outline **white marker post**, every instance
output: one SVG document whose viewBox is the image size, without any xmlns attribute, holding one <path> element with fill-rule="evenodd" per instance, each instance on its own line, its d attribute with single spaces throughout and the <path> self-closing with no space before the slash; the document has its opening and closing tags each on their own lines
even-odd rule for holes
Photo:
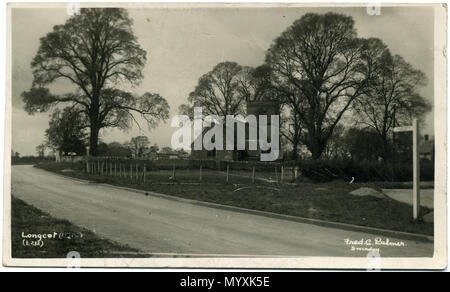
<svg viewBox="0 0 450 292">
<path fill-rule="evenodd" d="M 414 220 L 420 219 L 420 159 L 418 146 L 419 134 L 418 120 L 414 118 L 412 126 L 401 127 L 397 127 L 393 128 L 393 132 L 401 132 L 412 131 L 413 137 L 413 216 Z"/>
</svg>

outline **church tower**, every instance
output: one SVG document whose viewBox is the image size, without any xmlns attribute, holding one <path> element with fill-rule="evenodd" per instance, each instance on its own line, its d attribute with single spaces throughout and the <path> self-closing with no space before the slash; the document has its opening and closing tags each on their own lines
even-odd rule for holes
<svg viewBox="0 0 450 292">
<path fill-rule="evenodd" d="M 270 100 L 259 100 L 257 101 L 247 101 L 246 105 L 247 107 L 247 115 L 252 115 L 256 116 L 258 123 L 258 140 L 260 139 L 259 135 L 260 131 L 259 116 L 262 115 L 267 115 L 267 125 L 265 131 L 268 134 L 266 139 L 270 139 L 271 135 L 271 126 L 272 122 L 271 115 L 280 115 L 280 105 L 278 101 Z M 247 160 L 260 160 L 261 150 L 258 146 L 258 150 L 251 150 L 247 151 Z M 279 150 L 281 145 L 278 145 Z M 264 152 L 271 152 L 269 150 Z"/>
</svg>

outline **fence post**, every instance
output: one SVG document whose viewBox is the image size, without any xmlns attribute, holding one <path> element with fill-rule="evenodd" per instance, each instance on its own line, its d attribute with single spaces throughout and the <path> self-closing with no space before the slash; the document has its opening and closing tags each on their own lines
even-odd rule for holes
<svg viewBox="0 0 450 292">
<path fill-rule="evenodd" d="M 138 164 L 136 164 L 136 180 L 138 183 L 139 179 L 139 173 Z"/>
<path fill-rule="evenodd" d="M 131 162 L 130 164 L 130 178 L 131 182 L 133 178 L 133 168 Z"/>
<path fill-rule="evenodd" d="M 226 179 L 227 184 L 229 181 L 229 165 L 227 162 L 227 166 Z"/>
<path fill-rule="evenodd" d="M 284 167 L 282 164 L 281 169 L 281 173 L 280 182 L 282 185 L 284 178 Z"/>
<path fill-rule="evenodd" d="M 103 176 L 104 167 L 104 163 L 102 160 L 101 165 L 101 170 L 100 174 Z"/>
<path fill-rule="evenodd" d="M 255 166 L 253 166 L 252 171 L 252 182 L 254 185 L 255 181 Z"/>
<path fill-rule="evenodd" d="M 202 165 L 200 165 L 199 179 L 201 183 L 202 181 Z"/>
<path fill-rule="evenodd" d="M 173 172 L 172 177 L 174 181 L 175 179 L 175 164 L 173 164 Z"/>
<path fill-rule="evenodd" d="M 420 200 L 420 166 L 419 141 L 419 128 L 417 119 L 414 119 L 413 122 L 413 216 L 414 220 L 421 219 Z"/>
<path fill-rule="evenodd" d="M 100 162 L 98 159 L 97 164 L 97 173 L 100 174 Z"/>
<path fill-rule="evenodd" d="M 114 162 L 114 176 L 117 176 L 117 162 Z"/>
<path fill-rule="evenodd" d="M 277 166 L 275 166 L 275 174 L 276 182 L 278 185 L 278 173 Z"/>
</svg>

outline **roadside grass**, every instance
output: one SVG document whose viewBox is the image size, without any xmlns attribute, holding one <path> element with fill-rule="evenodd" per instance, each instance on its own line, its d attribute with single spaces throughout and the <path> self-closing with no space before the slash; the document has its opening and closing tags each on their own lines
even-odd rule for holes
<svg viewBox="0 0 450 292">
<path fill-rule="evenodd" d="M 74 251 L 79 253 L 82 258 L 112 258 L 129 257 L 126 253 L 136 253 L 138 250 L 122 245 L 113 242 L 109 240 L 100 238 L 95 234 L 87 229 L 76 226 L 65 220 L 55 219 L 48 214 L 23 201 L 12 196 L 11 207 L 11 231 L 12 253 L 12 258 L 66 258 L 69 252 Z M 43 247 L 33 246 L 24 246 L 24 241 L 23 234 L 26 238 L 29 234 L 54 234 L 55 232 L 59 235 L 61 233 L 69 235 L 76 235 L 69 239 L 62 237 L 62 240 L 58 237 L 50 239 L 41 239 L 44 243 Z M 28 244 L 39 241 L 35 238 L 33 239 L 28 239 Z M 82 234 L 82 239 L 79 235 Z M 134 254 L 133 257 L 138 257 Z"/>
<path fill-rule="evenodd" d="M 434 235 L 434 223 L 418 222 L 412 220 L 412 206 L 399 202 L 387 197 L 383 198 L 352 196 L 350 192 L 362 187 L 369 187 L 377 190 L 399 185 L 395 183 L 356 183 L 350 184 L 343 181 L 337 181 L 322 183 L 277 184 L 264 180 L 257 180 L 253 185 L 250 170 L 244 178 L 241 171 L 237 177 L 231 171 L 229 183 L 225 181 L 226 174 L 222 171 L 202 170 L 202 182 L 199 181 L 199 170 L 177 170 L 173 180 L 171 171 L 157 171 L 147 172 L 145 185 L 141 180 L 137 181 L 135 176 L 133 180 L 128 177 L 89 175 L 83 172 L 83 164 L 55 163 L 39 164 L 37 167 L 57 173 L 100 183 L 105 183 L 161 193 L 178 197 L 227 205 L 288 215 L 385 229 L 429 235 Z M 432 210 L 422 206 L 422 214 L 428 214 Z M 270 179 L 271 174 L 266 173 L 264 179 Z M 257 176 L 262 177 L 260 172 Z"/>
<path fill-rule="evenodd" d="M 43 157 L 37 157 L 29 156 L 27 157 L 11 157 L 11 165 L 33 165 L 41 163 L 50 163 L 54 161 L 54 159 L 53 158 Z"/>
</svg>

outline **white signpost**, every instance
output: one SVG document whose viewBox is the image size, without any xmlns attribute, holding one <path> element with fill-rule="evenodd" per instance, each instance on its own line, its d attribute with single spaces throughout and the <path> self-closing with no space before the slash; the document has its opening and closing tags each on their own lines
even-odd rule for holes
<svg viewBox="0 0 450 292">
<path fill-rule="evenodd" d="M 393 128 L 393 132 L 403 132 L 412 131 L 413 137 L 413 217 L 415 221 L 421 217 L 420 211 L 420 159 L 418 145 L 419 135 L 419 131 L 418 122 L 415 118 L 412 126 L 401 127 L 397 127 Z"/>
</svg>

